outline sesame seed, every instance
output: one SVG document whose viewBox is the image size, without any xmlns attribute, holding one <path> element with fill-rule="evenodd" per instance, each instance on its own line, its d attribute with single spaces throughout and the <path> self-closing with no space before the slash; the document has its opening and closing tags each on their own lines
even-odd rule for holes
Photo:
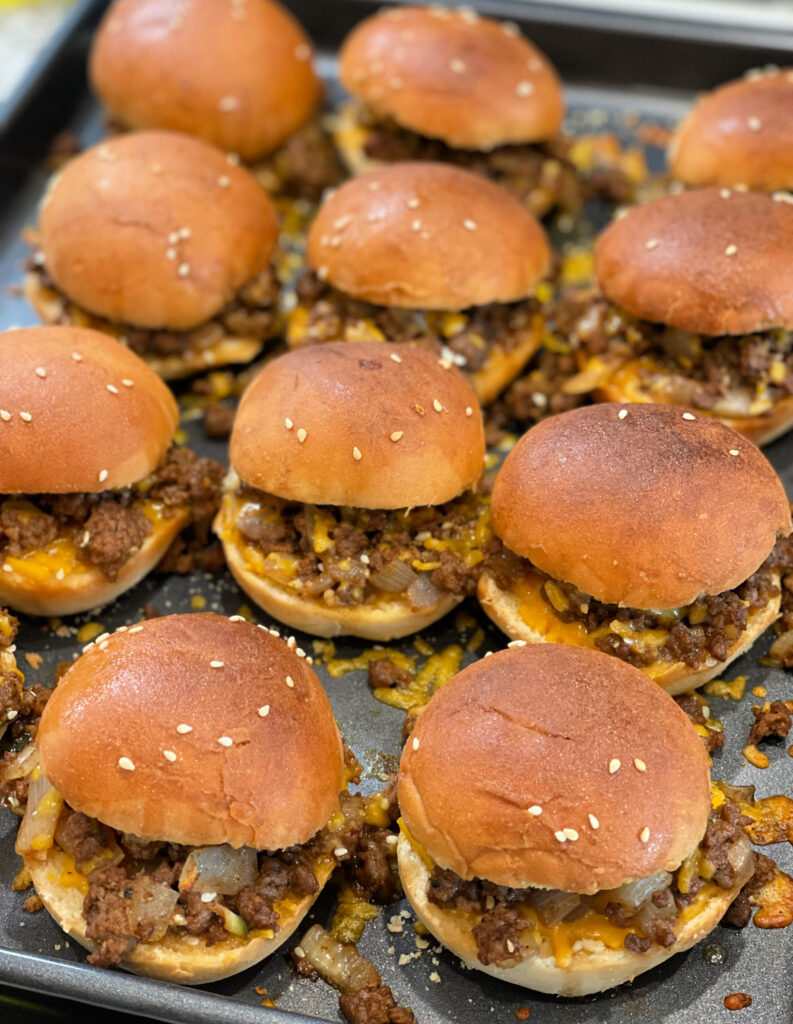
<svg viewBox="0 0 793 1024">
<path fill-rule="evenodd" d="M 793 204 L 793 193 L 785 191 L 777 191 L 772 194 L 772 199 L 777 202 L 785 202 L 783 203 Z"/>
<path fill-rule="evenodd" d="M 511 939 L 507 939 L 505 944 L 508 952 L 512 953 L 515 951 L 515 947 L 514 943 Z"/>
<path fill-rule="evenodd" d="M 564 830 L 559 830 L 554 833 L 556 839 L 561 843 L 565 843 L 567 839 Z"/>
<path fill-rule="evenodd" d="M 230 112 L 239 108 L 240 103 L 238 98 L 232 95 L 228 95 L 220 99 L 218 106 L 219 111 L 224 112 Z"/>
<path fill-rule="evenodd" d="M 133 771 L 135 768 L 135 766 L 131 759 L 125 756 L 118 759 L 118 766 L 124 770 L 129 771 Z"/>
<path fill-rule="evenodd" d="M 731 244 L 726 247 L 724 251 L 726 256 L 732 256 L 736 254 L 738 250 L 736 244 Z"/>
<path fill-rule="evenodd" d="M 593 829 L 599 829 L 599 821 L 595 815 L 590 813 L 588 816 L 590 824 Z"/>
<path fill-rule="evenodd" d="M 5 563 L 4 563 L 2 567 L 4 572 L 12 573 L 13 569 L 9 564 Z"/>
<path fill-rule="evenodd" d="M 343 230 L 347 226 L 348 226 L 352 219 L 351 215 L 347 214 L 335 220 L 333 225 L 335 230 Z"/>
<path fill-rule="evenodd" d="M 390 438 L 393 442 L 398 442 L 403 436 L 403 431 L 395 431 L 391 433 Z"/>
<path fill-rule="evenodd" d="M 129 634 L 133 634 L 139 632 L 143 630 L 143 626 L 139 625 L 135 625 L 137 626 L 132 627 L 127 631 Z"/>
<path fill-rule="evenodd" d="M 628 410 L 623 408 L 618 413 L 618 419 L 622 420 L 626 419 L 626 418 L 628 414 Z"/>
<path fill-rule="evenodd" d="M 621 766 L 620 759 L 615 758 L 610 761 L 609 766 L 609 773 L 613 774 L 617 772 Z"/>
<path fill-rule="evenodd" d="M 390 355 L 390 359 L 396 363 L 402 364 L 402 360 L 400 356 L 399 355 L 395 353 L 391 353 Z"/>
<path fill-rule="evenodd" d="M 443 405 L 437 398 L 433 400 L 433 407 L 435 411 L 439 413 L 443 411 Z"/>
<path fill-rule="evenodd" d="M 346 847 L 341 846 L 336 848 L 335 848 L 333 852 L 335 856 L 340 858 L 345 856 L 349 853 Z"/>
<path fill-rule="evenodd" d="M 411 227 L 413 231 L 417 232 L 421 230 L 422 224 L 421 220 L 417 219 L 412 222 Z"/>
<path fill-rule="evenodd" d="M 527 646 L 527 642 L 524 640 L 517 639 L 519 640 L 514 640 L 510 641 L 507 645 L 508 648 L 516 648 L 523 647 Z"/>
<path fill-rule="evenodd" d="M 41 378 L 46 378 L 46 370 L 42 367 L 37 367 L 35 370 L 35 374 Z"/>
<path fill-rule="evenodd" d="M 578 832 L 572 828 L 566 828 L 563 830 L 566 838 L 571 841 L 575 841 L 578 840 L 579 836 Z"/>
<path fill-rule="evenodd" d="M 216 893 L 212 892 L 203 892 L 200 898 L 203 903 L 209 903 L 213 901 L 216 897 Z"/>
<path fill-rule="evenodd" d="M 105 481 L 108 477 L 108 470 L 104 469 L 100 471 L 98 478 L 100 483 Z"/>
<path fill-rule="evenodd" d="M 284 421 L 285 427 L 288 431 L 292 429 L 294 425 L 292 420 L 288 417 L 286 417 Z"/>
<path fill-rule="evenodd" d="M 188 262 L 183 262 L 178 266 L 177 271 L 178 276 L 183 277 L 187 277 L 190 272 L 190 266 Z"/>
<path fill-rule="evenodd" d="M 362 457 L 362 454 L 360 450 L 357 446 L 354 446 L 352 451 L 353 457 L 356 461 L 360 461 Z"/>
<path fill-rule="evenodd" d="M 438 365 L 445 369 L 451 369 L 454 364 L 452 360 L 444 358 L 440 358 L 438 361 Z"/>
<path fill-rule="evenodd" d="M 258 715 L 263 718 L 269 714 L 270 710 L 270 705 L 264 705 L 258 708 Z"/>
<path fill-rule="evenodd" d="M 299 428 L 297 432 L 297 436 L 299 443 L 303 443 L 306 439 L 307 435 L 307 431 L 303 428 Z"/>
<path fill-rule="evenodd" d="M 187 724 L 181 723 L 176 726 L 177 733 L 184 735 L 189 733 L 193 731 L 193 727 Z"/>
<path fill-rule="evenodd" d="M 287 687 L 292 688 L 294 688 L 295 684 L 293 679 L 290 675 L 286 675 L 286 683 Z"/>
<path fill-rule="evenodd" d="M 161 174 L 163 169 L 161 163 L 154 161 L 150 166 L 150 170 L 153 174 L 157 175 Z"/>
<path fill-rule="evenodd" d="M 233 166 L 238 166 L 240 163 L 240 158 L 238 154 L 234 152 L 230 152 L 226 154 L 226 159 L 229 164 Z"/>
<path fill-rule="evenodd" d="M 316 271 L 318 279 L 324 281 L 328 276 L 329 272 L 327 266 L 319 266 Z"/>
<path fill-rule="evenodd" d="M 646 772 L 646 765 L 644 761 L 639 758 L 634 758 L 634 764 L 636 768 L 639 772 Z"/>
<path fill-rule="evenodd" d="M 230 177 L 227 175 L 220 175 L 217 180 L 218 185 L 222 188 L 226 188 L 230 187 L 231 181 Z"/>
<path fill-rule="evenodd" d="M 473 415 L 473 408 L 469 406 L 465 408 L 465 414 L 468 418 L 469 417 Z"/>
<path fill-rule="evenodd" d="M 10 421 L 12 417 L 11 413 L 4 409 L 0 409 L 0 418 L 6 422 Z"/>
<path fill-rule="evenodd" d="M 292 650 L 294 650 L 296 646 L 296 640 L 294 636 L 289 636 L 286 641 L 288 647 Z"/>
<path fill-rule="evenodd" d="M 639 834 L 639 838 L 642 843 L 647 843 L 649 839 L 650 835 L 650 831 L 649 827 L 645 826 Z"/>
<path fill-rule="evenodd" d="M 214 660 L 210 662 L 210 668 L 220 668 L 224 667 L 224 661 Z"/>
<path fill-rule="evenodd" d="M 466 68 L 465 62 L 461 59 L 455 58 L 450 61 L 449 66 L 452 72 L 456 74 L 460 74 L 465 72 Z"/>
<path fill-rule="evenodd" d="M 118 388 L 111 384 L 107 384 L 109 385 L 106 385 L 106 389 L 111 393 L 117 395 L 119 394 Z"/>
<path fill-rule="evenodd" d="M 660 243 L 657 238 L 650 238 L 645 244 L 645 248 L 650 251 L 654 250 L 658 247 Z"/>
<path fill-rule="evenodd" d="M 19 415 L 21 419 L 25 422 L 31 422 L 32 418 L 31 413 L 22 411 Z"/>
<path fill-rule="evenodd" d="M 528 807 L 528 813 L 533 816 L 537 816 L 541 815 L 542 811 L 542 807 L 536 804 Z"/>
<path fill-rule="evenodd" d="M 173 245 L 179 242 L 180 236 L 178 231 L 174 231 L 168 234 L 168 242 Z"/>
<path fill-rule="evenodd" d="M 730 449 L 728 453 L 731 456 L 737 456 L 740 454 L 739 450 L 735 449 Z"/>
<path fill-rule="evenodd" d="M 407 200 L 406 204 L 409 209 L 417 209 L 420 205 L 420 201 L 416 196 Z"/>
<path fill-rule="evenodd" d="M 752 116 L 747 119 L 747 125 L 750 130 L 755 132 L 760 131 L 762 126 L 761 121 L 756 117 Z"/>
<path fill-rule="evenodd" d="M 412 743 L 412 748 L 415 752 L 419 749 L 420 743 L 418 738 L 413 738 Z"/>
<path fill-rule="evenodd" d="M 689 412 L 685 412 L 681 415 L 683 419 L 689 421 L 696 421 L 696 416 Z"/>
<path fill-rule="evenodd" d="M 225 736 L 221 736 L 218 740 L 219 744 L 225 747 L 229 747 L 233 745 L 233 741 L 231 737 Z"/>
<path fill-rule="evenodd" d="M 163 754 L 166 759 L 170 762 L 175 762 L 177 758 L 176 753 L 170 750 L 163 750 Z"/>
<path fill-rule="evenodd" d="M 380 186 L 379 182 L 375 180 L 368 182 L 367 187 L 369 191 L 375 191 L 379 190 Z"/>
<path fill-rule="evenodd" d="M 473 231 L 477 230 L 478 225 L 475 221 L 469 218 L 463 219 L 463 225 L 465 229 L 469 231 Z"/>
<path fill-rule="evenodd" d="M 533 83 L 527 80 L 521 80 L 515 88 L 515 92 L 518 97 L 523 98 L 527 97 L 533 94 L 534 90 L 534 86 Z"/>
<path fill-rule="evenodd" d="M 730 189 L 722 188 L 719 192 L 720 197 L 725 199 L 730 198 L 731 194 Z"/>
<path fill-rule="evenodd" d="M 134 381 L 133 380 L 128 378 L 124 378 L 121 382 L 123 386 L 128 387 L 128 388 L 133 386 L 134 385 Z"/>
</svg>

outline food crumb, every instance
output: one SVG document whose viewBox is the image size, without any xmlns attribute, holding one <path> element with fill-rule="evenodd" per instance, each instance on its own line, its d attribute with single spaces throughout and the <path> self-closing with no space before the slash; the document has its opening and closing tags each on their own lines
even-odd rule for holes
<svg viewBox="0 0 793 1024">
<path fill-rule="evenodd" d="M 742 752 L 747 761 L 755 767 L 765 770 L 769 765 L 769 758 L 754 745 L 749 745 L 744 748 Z"/>
<path fill-rule="evenodd" d="M 25 659 L 30 666 L 35 670 L 39 669 L 42 663 L 43 659 L 40 654 L 32 652 L 25 653 Z"/>
<path fill-rule="evenodd" d="M 761 686 L 757 686 L 752 689 L 752 695 L 758 698 L 762 698 L 767 695 L 767 691 L 765 687 Z"/>
<path fill-rule="evenodd" d="M 34 893 L 27 897 L 23 903 L 23 911 L 30 913 L 35 913 L 41 910 L 43 907 L 42 901 L 38 895 Z"/>
<path fill-rule="evenodd" d="M 525 1021 L 529 1019 L 531 1015 L 531 1012 L 529 1008 L 525 1006 L 520 1006 L 515 1014 L 516 1018 L 521 1021 Z"/>
<path fill-rule="evenodd" d="M 752 998 L 749 994 L 743 993 L 734 993 L 725 997 L 723 1004 L 725 1008 L 732 1011 L 739 1010 L 749 1007 L 752 1003 Z"/>
<path fill-rule="evenodd" d="M 429 980 L 434 983 L 441 983 L 441 978 L 437 971 L 432 971 L 429 976 Z"/>
<path fill-rule="evenodd" d="M 194 610 L 201 610 L 205 608 L 207 603 L 206 599 L 203 595 L 197 594 L 191 597 L 190 602 L 190 607 Z"/>
</svg>

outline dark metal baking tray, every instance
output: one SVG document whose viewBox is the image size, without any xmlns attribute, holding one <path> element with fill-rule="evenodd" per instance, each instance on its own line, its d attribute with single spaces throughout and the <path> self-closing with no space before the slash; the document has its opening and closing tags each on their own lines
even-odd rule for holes
<svg viewBox="0 0 793 1024">
<path fill-rule="evenodd" d="M 480 1024 L 488 1020 L 513 1020 L 516 1009 L 525 1005 L 542 1024 L 628 1024 L 637 1020 L 697 1024 L 728 1019 L 721 1000 L 732 991 L 752 994 L 751 1020 L 771 1024 L 793 1019 L 793 932 L 718 929 L 712 938 L 727 952 L 724 964 L 707 963 L 698 947 L 615 991 L 578 1000 L 558 1000 L 514 987 L 462 969 L 454 957 L 434 945 L 402 967 L 399 956 L 416 951 L 411 917 L 405 919 L 403 934 L 388 931 L 389 916 L 408 908 L 404 903 L 391 908 L 368 926 L 360 945 L 404 1004 L 412 1006 L 421 1024 Z M 687 36 L 679 24 L 664 37 L 658 23 L 618 17 L 597 20 L 546 4 L 484 0 L 479 9 L 517 21 L 559 66 L 566 80 L 575 124 L 602 122 L 624 132 L 635 111 L 653 120 L 672 124 L 686 108 L 694 90 L 707 88 L 754 65 L 789 62 L 793 40 L 733 35 L 717 28 Z M 83 955 L 44 913 L 29 915 L 21 911 L 23 896 L 9 890 L 17 864 L 13 851 L 16 818 L 0 814 L 0 983 L 158 1020 L 178 1022 L 264 1021 L 293 1024 L 305 1019 L 340 1020 L 334 990 L 297 977 L 281 951 L 259 968 L 201 990 L 186 990 L 86 966 Z M 68 127 L 89 143 L 101 134 L 101 115 L 84 90 L 84 50 L 74 46 L 70 60 L 54 65 L 39 97 L 22 111 L 0 148 L 0 329 L 36 322 L 23 300 L 5 293 L 7 286 L 20 280 L 24 248 L 19 239 L 21 229 L 35 221 L 35 208 L 47 176 L 42 160 L 50 136 Z M 710 701 L 727 729 L 727 745 L 715 758 L 714 777 L 757 785 L 759 795 L 791 791 L 793 764 L 782 747 L 769 748 L 772 766 L 762 772 L 741 761 L 750 722 L 751 687 L 763 684 L 770 699 L 790 698 L 793 685 L 783 672 L 761 667 L 756 659 L 767 652 L 767 637 L 729 672 L 750 677 L 743 702 Z M 364 791 L 379 788 L 381 776 L 399 755 L 402 714 L 375 701 L 360 671 L 335 679 L 317 664 L 343 732 L 365 767 Z M 93 618 L 109 629 L 139 619 L 144 602 L 154 604 L 163 612 L 189 611 L 195 594 L 204 595 L 209 609 L 233 615 L 246 600 L 228 576 L 212 577 L 197 574 L 184 578 L 154 576 Z M 354 22 L 375 8 L 369 0 L 295 0 L 290 5 L 319 43 L 322 68 L 334 93 L 332 52 Z M 74 636 L 58 636 L 36 620 L 25 619 L 18 640 L 20 662 L 30 680 L 50 680 L 55 664 L 80 648 Z M 793 439 L 776 442 L 767 452 L 793 495 Z M 185 423 L 193 446 L 224 461 L 226 445 L 206 440 L 198 422 Z M 434 648 L 460 641 L 451 617 L 422 634 Z M 466 661 L 505 643 L 472 602 L 467 608 L 487 634 L 478 654 L 466 653 Z M 333 895 L 325 892 L 312 917 L 327 924 L 333 907 Z M 793 850 L 789 847 L 772 849 L 782 868 L 793 871 Z M 366 645 L 363 641 L 337 642 L 339 656 L 353 655 Z M 42 666 L 35 672 L 24 660 L 24 652 L 42 654 Z M 261 1009 L 263 998 L 273 999 L 277 1009 Z M 71 628 L 90 618 L 81 615 L 67 622 Z M 411 638 L 399 645 L 415 654 Z M 311 637 L 299 641 L 310 651 Z"/>
</svg>

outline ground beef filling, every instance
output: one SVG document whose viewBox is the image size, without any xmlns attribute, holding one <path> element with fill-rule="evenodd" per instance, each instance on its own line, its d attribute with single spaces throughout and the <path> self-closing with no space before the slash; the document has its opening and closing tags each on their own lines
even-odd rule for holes
<svg viewBox="0 0 793 1024">
<path fill-rule="evenodd" d="M 233 524 L 244 544 L 263 559 L 261 573 L 305 597 L 315 598 L 331 606 L 348 606 L 403 596 L 414 608 L 431 607 L 444 592 L 462 596 L 473 594 L 491 540 L 488 504 L 479 496 L 470 492 L 444 505 L 406 510 L 374 510 L 294 504 L 243 485 L 233 495 L 238 510 Z"/>
<path fill-rule="evenodd" d="M 683 663 L 692 669 L 698 669 L 712 659 L 718 662 L 726 660 L 732 647 L 746 630 L 752 612 L 758 612 L 780 593 L 778 578 L 781 554 L 787 547 L 783 540 L 756 572 L 737 588 L 717 595 L 703 597 L 693 604 L 669 611 L 647 611 L 599 602 L 568 583 L 553 578 L 537 569 L 529 561 L 504 550 L 490 559 L 488 569 L 500 589 L 520 592 L 520 582 L 530 574 L 539 581 L 537 590 L 553 613 L 561 622 L 582 624 L 587 634 L 600 633 L 592 639 L 597 648 L 639 667 L 646 667 L 660 660 Z M 665 637 L 648 642 L 642 640 L 641 631 L 664 631 Z"/>
<path fill-rule="evenodd" d="M 294 198 L 318 201 L 325 189 L 333 187 L 341 183 L 345 175 L 332 141 L 319 120 L 314 119 L 296 132 L 274 153 L 264 160 L 255 163 L 251 169 L 262 185 L 270 191 Z"/>
<path fill-rule="evenodd" d="M 358 121 L 368 132 L 363 151 L 370 159 L 388 163 L 412 160 L 427 160 L 452 164 L 490 179 L 511 193 L 537 215 L 543 215 L 555 207 L 574 212 L 589 198 L 600 196 L 616 203 L 627 202 L 632 196 L 632 186 L 618 168 L 599 168 L 584 176 L 580 174 L 570 157 L 572 140 L 560 136 L 545 142 L 519 145 L 506 145 L 487 151 L 457 149 L 399 126 L 393 121 L 380 119 L 371 111 L 361 107 L 356 112 Z"/>
<path fill-rule="evenodd" d="M 585 385 L 589 360 L 595 356 L 606 377 L 631 360 L 638 359 L 639 385 L 646 391 L 661 390 L 666 399 L 719 414 L 758 415 L 769 412 L 778 401 L 793 394 L 793 334 L 783 330 L 771 330 L 739 336 L 703 336 L 639 319 L 617 308 L 602 297 L 568 295 L 560 301 L 559 317 L 570 329 L 569 336 L 583 370 L 577 380 Z M 592 388 L 599 386 L 598 374 L 592 373 Z M 566 387 L 574 389 L 579 385 L 568 383 Z"/>
<path fill-rule="evenodd" d="M 240 338 L 264 340 L 273 336 L 278 327 L 277 305 L 279 288 L 274 267 L 270 266 L 242 287 L 231 302 L 213 318 L 196 328 L 184 331 L 145 329 L 128 324 L 112 322 L 81 309 L 62 293 L 44 267 L 42 254 L 38 252 L 28 261 L 27 272 L 36 277 L 40 287 L 57 293 L 61 300 L 61 312 L 56 323 L 73 324 L 75 311 L 88 321 L 87 325 L 115 336 L 140 356 L 160 359 L 177 356 L 189 357 L 200 354 L 229 335 Z"/>
<path fill-rule="evenodd" d="M 645 952 L 654 944 L 669 948 L 676 942 L 680 913 L 693 902 L 706 880 L 725 890 L 743 884 L 752 886 L 752 851 L 742 826 L 752 820 L 744 817 L 737 803 L 727 800 L 712 812 L 701 844 L 673 875 L 663 872 L 653 878 L 659 884 L 636 906 L 628 886 L 591 896 L 528 888 L 516 889 L 496 885 L 483 879 L 464 880 L 452 871 L 435 866 L 430 874 L 428 900 L 444 910 L 457 910 L 477 915 L 473 933 L 480 962 L 486 965 L 514 965 L 539 950 L 533 937 L 527 933 L 527 910 L 543 929 L 579 919 L 588 912 L 605 916 L 612 924 L 626 931 L 624 942 L 626 950 Z"/>
<path fill-rule="evenodd" d="M 494 351 L 508 352 L 524 341 L 539 312 L 539 304 L 534 298 L 511 304 L 494 304 L 472 308 L 463 312 L 438 313 L 380 306 L 357 300 L 322 281 L 313 270 L 308 269 L 299 277 L 296 288 L 300 305 L 290 325 L 289 340 L 292 347 L 340 340 L 355 341 L 387 340 L 398 343 L 409 342 L 432 351 L 472 374 L 483 368 Z"/>
<path fill-rule="evenodd" d="M 32 551 L 45 549 L 59 538 L 73 538 L 79 561 L 88 567 L 98 568 L 109 580 L 115 580 L 121 568 L 141 546 L 152 530 L 152 524 L 142 511 L 142 501 L 158 503 L 165 517 L 187 508 L 194 528 L 207 528 L 219 504 L 223 468 L 213 460 L 197 457 L 192 450 L 173 445 L 169 450 L 163 462 L 149 478 L 132 487 L 97 493 L 44 494 L 21 496 L 0 496 L 0 559 L 19 558 Z"/>
</svg>

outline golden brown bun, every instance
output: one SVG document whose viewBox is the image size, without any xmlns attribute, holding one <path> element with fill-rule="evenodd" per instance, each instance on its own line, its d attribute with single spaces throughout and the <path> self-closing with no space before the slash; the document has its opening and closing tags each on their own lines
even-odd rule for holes
<svg viewBox="0 0 793 1024">
<path fill-rule="evenodd" d="M 93 88 L 115 118 L 130 128 L 164 128 L 196 135 L 249 161 L 272 151 L 307 121 L 321 98 L 322 88 L 312 66 L 312 47 L 300 25 L 280 4 L 267 0 L 249 0 L 237 4 L 224 0 L 116 0 L 105 16 L 94 39 L 89 68 Z"/>
<path fill-rule="evenodd" d="M 277 240 L 278 222 L 273 204 L 249 172 L 230 163 L 221 151 L 198 139 L 170 132 L 152 131 L 124 135 L 98 145 L 70 161 L 48 189 L 40 210 L 40 233 L 46 268 L 60 290 L 77 304 L 102 317 L 144 328 L 191 329 L 214 317 L 270 260 Z"/>
<path fill-rule="evenodd" d="M 201 941 L 194 945 L 173 933 L 158 943 L 140 943 L 122 960 L 122 966 L 136 974 L 176 983 L 195 985 L 211 983 L 238 973 L 266 958 L 290 938 L 317 898 L 318 893 L 301 898 L 288 915 L 282 913 L 278 932 L 270 939 L 257 932 L 244 939 L 232 937 L 210 946 Z M 63 930 L 88 950 L 93 950 L 93 944 L 86 936 L 86 923 L 83 913 L 84 896 L 78 887 L 59 884 L 67 866 L 59 850 L 54 848 L 47 852 L 45 861 L 29 856 L 25 857 L 25 864 L 31 875 L 33 883 L 47 910 Z M 321 892 L 329 874 L 329 867 L 318 872 Z"/>
<path fill-rule="evenodd" d="M 485 965 L 479 960 L 470 922 L 459 913 L 444 910 L 427 899 L 429 868 L 404 836 L 399 839 L 398 858 L 400 875 L 406 895 L 417 916 L 434 935 L 470 969 L 476 969 L 499 979 L 537 991 L 568 997 L 582 996 L 612 988 L 628 981 L 698 943 L 714 929 L 738 894 L 739 889 L 720 890 L 708 900 L 700 911 L 680 928 L 675 945 L 665 948 L 654 944 L 646 953 L 638 953 L 624 949 L 612 950 L 596 939 L 589 940 L 573 953 L 570 963 L 562 968 L 553 956 L 531 955 L 514 967 Z"/>
<path fill-rule="evenodd" d="M 15 610 L 26 614 L 48 617 L 70 615 L 109 604 L 149 574 L 164 556 L 172 542 L 189 520 L 188 511 L 175 511 L 173 515 L 157 522 L 138 550 L 122 566 L 115 580 L 111 580 L 98 568 L 81 564 L 79 571 L 67 573 L 62 580 L 53 575 L 45 581 L 22 575 L 17 571 L 0 573 L 0 603 L 6 603 Z"/>
<path fill-rule="evenodd" d="M 175 399 L 157 375 L 134 353 L 108 336 L 89 330 L 58 326 L 13 330 L 0 334 L 0 374 L 2 378 L 0 405 L 5 414 L 0 422 L 3 455 L 0 461 L 0 494 L 97 492 L 129 486 L 150 474 L 163 459 L 180 419 Z M 42 457 L 49 451 L 54 457 Z"/>
<path fill-rule="evenodd" d="M 731 644 L 727 658 L 720 662 L 710 657 L 702 668 L 693 670 L 683 662 L 656 661 L 643 670 L 660 686 L 673 696 L 698 687 L 723 673 L 727 666 L 748 650 L 762 633 L 779 618 L 781 598 L 779 594 L 770 599 L 766 607 L 750 617 L 747 629 Z M 520 600 L 513 594 L 500 588 L 489 572 L 482 572 L 477 585 L 477 596 L 483 609 L 493 622 L 512 640 L 522 640 L 530 644 L 547 643 L 550 638 L 526 622 L 520 612 Z"/>
<path fill-rule="evenodd" d="M 463 600 L 463 596 L 444 592 L 434 605 L 416 611 L 405 599 L 383 597 L 376 605 L 366 604 L 348 607 L 329 607 L 320 600 L 301 596 L 296 592 L 259 575 L 249 569 L 224 520 L 224 509 L 220 510 L 215 522 L 215 531 L 221 538 L 228 567 L 241 589 L 272 617 L 292 628 L 320 637 L 355 636 L 379 642 L 384 642 L 410 635 L 427 627 L 448 613 Z"/>
<path fill-rule="evenodd" d="M 669 195 L 632 209 L 603 232 L 595 246 L 595 273 L 603 293 L 615 304 L 641 318 L 708 335 L 752 333 L 770 328 L 793 329 L 793 205 L 758 193 L 731 192 L 725 199 L 719 189 L 710 188 Z"/>
<path fill-rule="evenodd" d="M 752 575 L 769 555 L 779 535 L 791 533 L 790 506 L 776 471 L 754 445 L 716 420 L 675 406 L 644 404 L 601 404 L 577 409 L 543 421 L 524 435 L 506 458 L 493 488 L 492 515 L 494 530 L 507 547 L 553 577 L 571 583 L 597 600 L 642 609 L 671 609 L 690 604 L 701 596 L 733 589 Z"/>
<path fill-rule="evenodd" d="M 793 188 L 793 129 L 790 113 L 793 102 L 793 69 L 782 69 L 732 81 L 704 95 L 676 130 L 669 148 L 669 166 L 673 177 L 691 186 L 717 185 L 730 186 L 741 184 L 758 191 L 787 190 Z"/>
<path fill-rule="evenodd" d="M 350 344 L 341 342 L 296 349 L 268 363 L 247 389 L 237 412 L 230 444 L 230 465 L 246 484 L 296 502 L 384 509 L 443 504 L 474 484 L 482 474 L 485 449 L 481 414 L 472 388 L 455 367 L 443 368 L 433 354 L 416 347 L 375 342 Z"/>
<path fill-rule="evenodd" d="M 459 310 L 473 306 L 516 301 L 527 297 L 549 269 L 550 251 L 543 227 L 517 200 L 500 187 L 471 172 L 443 164 L 424 162 L 398 163 L 344 183 L 323 203 L 308 233 L 307 261 L 333 286 L 353 297 L 380 305 L 420 309 Z"/>
<path fill-rule="evenodd" d="M 427 136 L 441 139 L 452 147 L 485 150 L 505 144 L 545 140 L 557 134 L 565 111 L 559 78 L 545 56 L 511 27 L 464 12 L 417 6 L 381 12 L 361 22 L 346 39 L 340 54 L 340 77 L 345 87 L 381 116 L 390 117 L 400 125 Z"/>
<path fill-rule="evenodd" d="M 262 350 L 264 341 L 258 338 L 239 337 L 224 333 L 219 339 L 208 346 L 170 355 L 144 355 L 141 359 L 154 373 L 164 380 L 180 379 L 199 372 L 232 364 L 251 362 Z M 110 325 L 100 317 L 95 317 L 65 299 L 56 291 L 43 285 L 39 274 L 27 273 L 23 284 L 25 296 L 43 323 L 54 325 L 67 323 L 96 325 L 95 329 L 108 335 L 112 329 L 112 338 L 123 336 L 125 328 L 123 324 Z"/>
<path fill-rule="evenodd" d="M 478 877 L 509 887 L 558 888 L 569 892 L 592 893 L 665 870 L 674 871 L 703 837 L 711 807 L 708 756 L 692 724 L 672 699 L 636 668 L 600 652 L 566 645 L 540 644 L 502 651 L 469 665 L 434 695 L 419 718 L 401 757 L 398 804 L 409 831 L 437 863 L 467 879 Z M 579 834 L 562 842 L 554 834 L 566 828 Z M 534 805 L 543 809 L 538 816 L 528 812 Z M 645 771 L 635 767 L 635 758 L 645 763 Z M 639 837 L 649 828 L 647 842 Z"/>
<path fill-rule="evenodd" d="M 43 714 L 37 738 L 43 772 L 70 806 L 115 828 L 144 838 L 193 845 L 242 844 L 269 851 L 307 842 L 337 808 L 344 775 L 341 741 L 326 695 L 311 667 L 282 641 L 252 624 L 209 614 L 187 614 L 148 620 L 133 632 L 113 633 L 106 648 L 96 644 L 83 654 L 62 679 Z M 131 760 L 135 770 L 125 770 L 118 761 Z M 176 761 L 165 759 L 165 749 L 176 753 Z M 179 724 L 191 726 L 190 732 L 178 731 Z M 258 713 L 263 706 L 270 706 L 265 717 Z M 220 737 L 232 739 L 232 744 L 220 744 Z"/>
</svg>

